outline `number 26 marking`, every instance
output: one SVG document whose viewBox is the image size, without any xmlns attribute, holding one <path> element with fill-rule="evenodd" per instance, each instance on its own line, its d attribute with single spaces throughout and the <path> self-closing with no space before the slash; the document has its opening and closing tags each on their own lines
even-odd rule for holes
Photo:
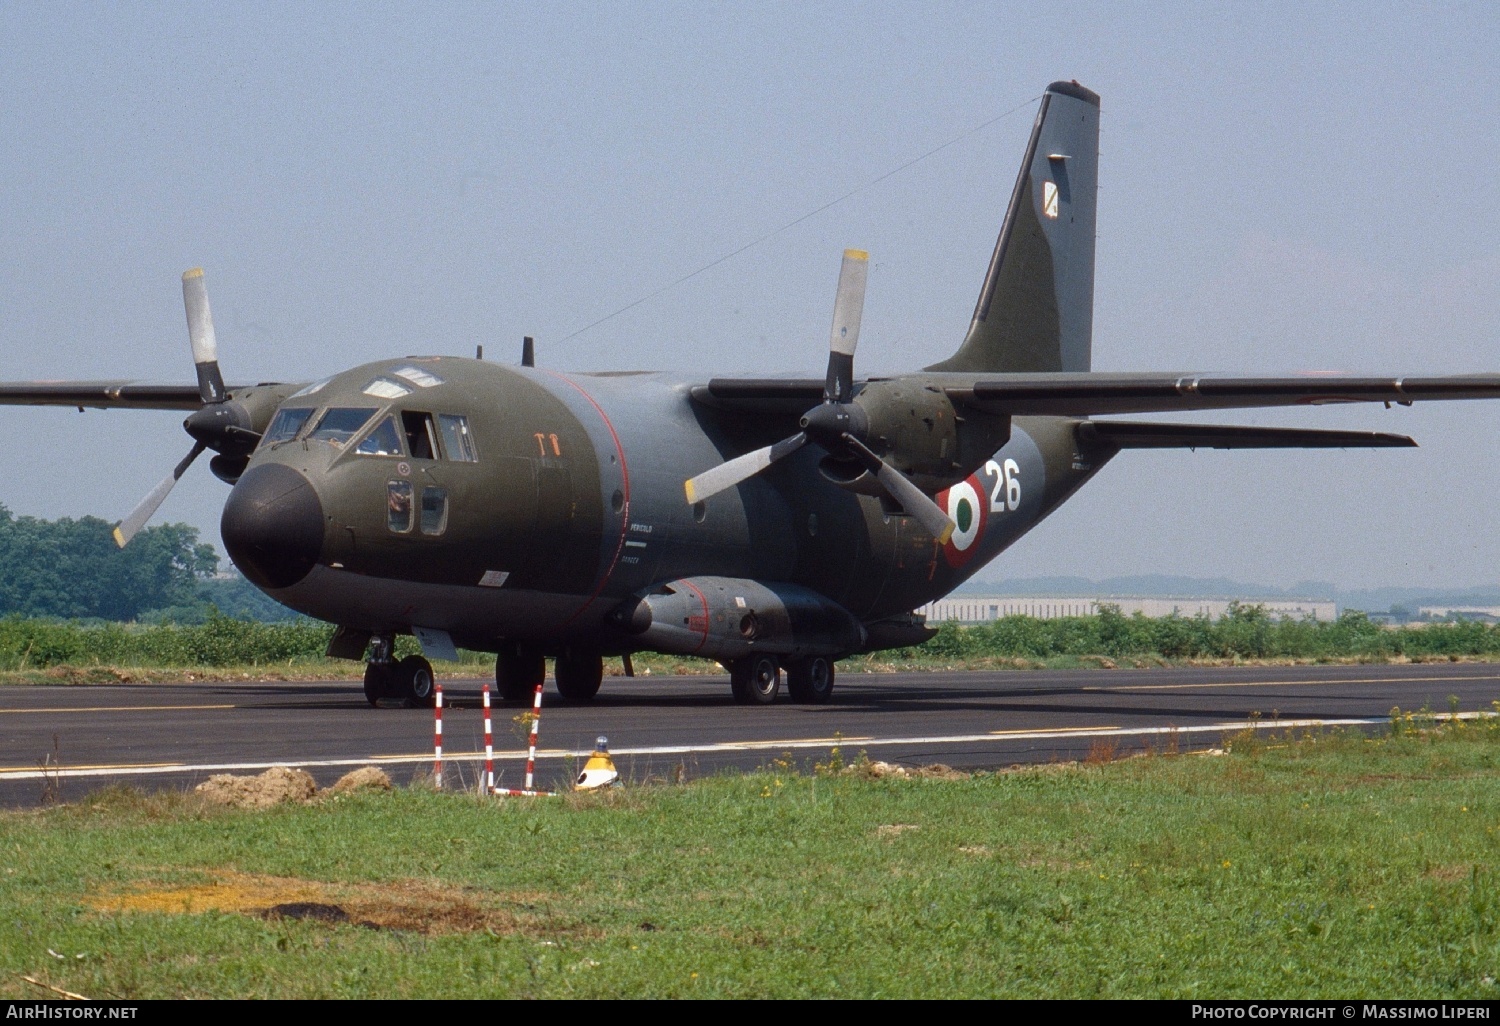
<svg viewBox="0 0 1500 1026">
<path fill-rule="evenodd" d="M 983 468 L 985 476 L 994 478 L 991 489 L 989 511 L 995 513 L 1018 510 L 1021 500 L 1020 468 L 1015 459 L 1005 459 L 1002 464 L 992 460 L 987 462 Z"/>
</svg>

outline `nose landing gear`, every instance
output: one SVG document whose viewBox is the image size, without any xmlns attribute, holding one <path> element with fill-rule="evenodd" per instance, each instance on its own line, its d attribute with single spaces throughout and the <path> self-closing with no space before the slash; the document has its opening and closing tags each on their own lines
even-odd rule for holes
<svg viewBox="0 0 1500 1026">
<path fill-rule="evenodd" d="M 420 655 L 409 656 L 397 662 L 391 662 L 392 638 L 385 636 L 372 639 L 371 654 L 364 676 L 364 693 L 368 703 L 374 707 L 383 699 L 398 701 L 407 708 L 431 708 L 435 703 L 435 677 L 430 663 Z"/>
</svg>

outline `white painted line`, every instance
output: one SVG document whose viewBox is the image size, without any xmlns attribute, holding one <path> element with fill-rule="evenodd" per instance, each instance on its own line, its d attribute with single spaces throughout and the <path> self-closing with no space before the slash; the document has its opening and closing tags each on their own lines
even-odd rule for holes
<svg viewBox="0 0 1500 1026">
<path fill-rule="evenodd" d="M 1252 720 L 1193 726 L 1113 727 L 1066 729 L 1041 735 L 1029 730 L 975 734 L 903 737 L 793 739 L 611 749 L 612 756 L 655 756 L 827 748 L 855 743 L 863 747 L 926 746 L 1102 737 L 1136 737 L 1207 734 L 1269 729 L 1298 729 L 1389 724 L 1389 716 L 1365 718 Z M 431 753 L 336 759 L 197 764 L 80 767 L 69 769 L 0 768 L 0 782 L 14 780 L 144 776 L 174 773 L 215 773 L 237 771 L 262 771 L 278 766 L 308 769 L 408 764 L 431 761 Z M 586 759 L 593 749 L 537 751 L 537 757 Z M 446 754 L 445 759 L 452 762 L 482 762 L 484 753 Z M 1458 713 L 1456 718 L 1467 721 L 1494 718 L 1496 713 L 1477 711 Z M 526 752 L 496 752 L 493 759 L 525 762 Z M 1448 720 L 1452 714 L 1434 714 L 1434 720 Z"/>
<path fill-rule="evenodd" d="M 1223 681 L 1177 684 L 1117 685 L 1086 685 L 1079 690 L 1098 692 L 1175 690 L 1222 688 L 1279 686 L 1328 686 L 1366 684 L 1402 684 L 1428 682 L 1464 683 L 1478 681 L 1500 681 L 1500 675 L 1476 675 L 1472 676 L 1387 677 L 1354 679 L 1312 680 Z"/>
</svg>

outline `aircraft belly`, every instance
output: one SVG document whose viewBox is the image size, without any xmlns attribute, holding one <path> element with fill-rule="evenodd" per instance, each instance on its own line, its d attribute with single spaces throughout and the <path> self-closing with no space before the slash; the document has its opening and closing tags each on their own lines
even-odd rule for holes
<svg viewBox="0 0 1500 1026">
<path fill-rule="evenodd" d="M 331 608 L 338 609 L 338 622 L 377 632 L 385 631 L 404 632 L 417 625 L 445 630 L 462 646 L 485 649 L 504 636 L 548 637 L 555 633 L 557 626 L 577 611 L 577 596 L 525 589 L 449 585 L 380 578 L 319 566 L 293 587 L 267 592 L 277 601 L 315 617 Z"/>
</svg>

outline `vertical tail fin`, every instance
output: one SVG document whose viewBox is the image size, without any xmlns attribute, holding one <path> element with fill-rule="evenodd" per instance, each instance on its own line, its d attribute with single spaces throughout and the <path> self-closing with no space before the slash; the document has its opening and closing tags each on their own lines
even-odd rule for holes
<svg viewBox="0 0 1500 1026">
<path fill-rule="evenodd" d="M 1047 87 L 965 341 L 952 357 L 926 369 L 934 371 L 985 372 L 1077 371 L 1090 370 L 1091 356 L 1100 101 L 1098 95 L 1074 82 L 1057 82 Z"/>
</svg>

